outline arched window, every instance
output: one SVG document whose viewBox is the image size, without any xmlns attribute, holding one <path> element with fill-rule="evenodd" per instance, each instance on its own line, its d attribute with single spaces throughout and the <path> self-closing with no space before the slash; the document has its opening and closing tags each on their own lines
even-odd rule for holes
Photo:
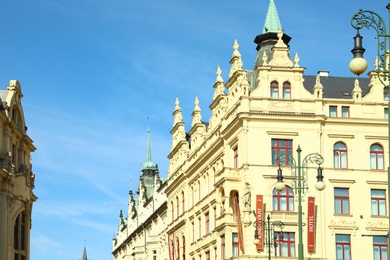
<svg viewBox="0 0 390 260">
<path fill-rule="evenodd" d="M 27 240 L 26 242 L 27 232 L 27 216 L 25 212 L 21 212 L 17 217 L 15 222 L 14 225 L 14 242 L 15 260 L 22 260 L 27 259 L 27 250 L 26 246 Z"/>
<path fill-rule="evenodd" d="M 277 82 L 276 81 L 272 81 L 274 82 L 271 82 L 270 89 L 270 94 L 271 98 L 276 98 L 276 100 L 279 96 L 279 87 Z"/>
<path fill-rule="evenodd" d="M 291 99 L 291 84 L 288 82 L 284 82 L 283 85 L 283 99 Z"/>
<path fill-rule="evenodd" d="M 384 168 L 384 153 L 383 148 L 381 145 L 377 144 L 373 144 L 370 148 L 370 168 L 376 170 L 383 170 Z"/>
<path fill-rule="evenodd" d="M 172 216 L 172 223 L 174 220 L 174 204 L 172 200 L 171 202 L 171 206 L 172 214 L 171 218 Z"/>
<path fill-rule="evenodd" d="M 176 253 L 177 259 L 180 259 L 180 246 L 179 239 L 177 239 L 176 242 Z"/>
<path fill-rule="evenodd" d="M 273 193 L 273 210 L 278 211 L 293 211 L 294 209 L 294 197 L 292 189 L 288 186 L 286 185 L 285 189 L 281 191 L 278 191 L 278 190 L 274 188 Z"/>
<path fill-rule="evenodd" d="M 347 168 L 347 149 L 345 144 L 341 142 L 339 142 L 334 145 L 334 151 L 333 149 L 334 155 L 334 168 Z"/>
<path fill-rule="evenodd" d="M 185 198 L 183 190 L 181 193 L 182 199 L 182 213 L 184 213 L 185 209 Z"/>
<path fill-rule="evenodd" d="M 384 101 L 389 101 L 389 88 L 387 87 L 385 87 L 383 91 L 384 95 Z"/>
<path fill-rule="evenodd" d="M 180 214 L 179 209 L 179 199 L 177 195 L 176 198 L 176 212 L 177 218 Z"/>
<path fill-rule="evenodd" d="M 185 242 L 185 238 L 183 235 L 182 240 L 182 259 L 185 260 L 186 258 L 186 254 L 185 256 L 186 251 L 185 246 L 186 246 Z"/>
</svg>

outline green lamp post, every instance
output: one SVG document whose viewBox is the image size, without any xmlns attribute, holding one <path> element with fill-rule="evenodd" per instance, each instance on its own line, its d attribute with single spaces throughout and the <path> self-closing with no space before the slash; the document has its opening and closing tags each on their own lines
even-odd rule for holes
<svg viewBox="0 0 390 260">
<path fill-rule="evenodd" d="M 380 15 L 372 11 L 361 9 L 351 17 L 351 26 L 356 29 L 357 33 L 354 39 L 354 47 L 351 51 L 354 56 L 349 65 L 350 71 L 357 75 L 364 73 L 367 68 L 367 62 L 363 59 L 363 54 L 365 50 L 362 46 L 362 38 L 358 31 L 364 27 L 368 29 L 370 28 L 374 28 L 377 34 L 377 47 L 378 55 L 375 64 L 375 70 L 381 83 L 384 85 L 384 97 L 389 98 L 389 86 L 390 66 L 390 60 L 389 55 L 390 43 L 389 39 L 390 35 L 386 28 L 386 24 Z M 387 176 L 388 180 L 387 189 L 388 194 L 387 199 L 388 203 L 387 212 L 389 212 L 390 208 L 390 140 L 388 140 L 389 146 L 389 158 L 387 172 Z M 388 11 L 389 23 L 390 26 L 390 3 L 389 1 L 386 7 Z M 389 244 L 390 235 L 390 231 L 387 232 L 387 244 Z M 390 124 L 388 124 L 388 133 L 390 138 Z M 389 218 L 389 230 L 390 228 L 390 216 Z M 388 108 L 390 104 L 390 99 L 389 99 Z M 387 113 L 388 121 L 390 118 Z M 388 253 L 388 260 L 390 257 Z"/>
<path fill-rule="evenodd" d="M 299 145 L 296 151 L 297 151 L 298 155 L 298 165 L 294 158 L 290 155 L 286 154 L 282 154 L 277 157 L 276 161 L 279 166 L 277 178 L 277 183 L 275 187 L 277 190 L 282 191 L 285 187 L 283 180 L 284 178 L 282 172 L 281 166 L 291 166 L 293 190 L 298 202 L 298 231 L 299 235 L 298 250 L 298 259 L 303 260 L 304 258 L 303 236 L 302 227 L 302 197 L 307 193 L 308 189 L 308 169 L 309 164 L 318 164 L 317 173 L 317 182 L 315 186 L 317 190 L 321 191 L 325 189 L 325 183 L 323 182 L 323 178 L 321 165 L 324 161 L 322 156 L 318 153 L 314 153 L 308 154 L 301 162 L 301 149 Z"/>
</svg>

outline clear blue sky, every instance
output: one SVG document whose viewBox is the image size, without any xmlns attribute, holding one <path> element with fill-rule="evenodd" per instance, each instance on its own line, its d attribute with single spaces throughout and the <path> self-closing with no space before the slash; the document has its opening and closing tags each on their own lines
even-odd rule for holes
<svg viewBox="0 0 390 260">
<path fill-rule="evenodd" d="M 269 0 L 230 1 L 214 0 L 167 0 L 163 1 L 105 0 L 3 0 L 1 4 L 0 41 L 0 84 L 4 90 L 10 79 L 19 79 L 24 94 L 23 105 L 29 134 L 38 150 L 33 155 L 33 171 L 36 175 L 35 192 L 39 199 L 34 205 L 31 238 L 31 260 L 55 259 L 72 260 L 81 258 L 85 239 L 89 258 L 93 260 L 111 260 L 111 241 L 118 224 L 119 209 L 127 210 L 129 188 L 136 191 L 139 181 L 140 163 L 145 161 L 147 136 L 148 116 L 150 121 L 153 162 L 158 163 L 162 177 L 167 176 L 168 156 L 171 143 L 172 114 L 176 96 L 180 99 L 187 130 L 190 126 L 195 96 L 199 97 L 204 120 L 209 120 L 216 67 L 220 64 L 226 82 L 234 39 L 239 41 L 245 69 L 252 69 L 256 53 L 253 38 L 262 31 Z M 350 25 L 350 17 L 361 8 L 379 12 L 387 22 L 386 0 L 330 0 L 324 1 L 302 0 L 275 0 L 281 22 L 286 34 L 291 36 L 291 56 L 298 52 L 300 59 L 300 65 L 307 68 L 306 75 L 315 75 L 318 70 L 329 70 L 332 76 L 353 76 L 348 69 L 355 32 Z M 364 30 L 360 31 L 364 38 L 365 55 L 371 68 L 376 54 L 374 30 Z"/>
</svg>

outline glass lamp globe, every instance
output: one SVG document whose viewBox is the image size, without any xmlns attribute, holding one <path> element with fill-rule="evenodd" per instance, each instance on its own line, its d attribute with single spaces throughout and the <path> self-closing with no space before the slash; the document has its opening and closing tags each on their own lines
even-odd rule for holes
<svg viewBox="0 0 390 260">
<path fill-rule="evenodd" d="M 253 243 L 254 245 L 258 245 L 260 242 L 261 241 L 257 238 L 255 239 L 254 239 Z"/>
<path fill-rule="evenodd" d="M 367 62 L 364 58 L 360 57 L 355 57 L 357 58 L 353 58 L 349 64 L 349 68 L 352 73 L 358 75 L 358 76 L 366 71 L 366 70 L 368 66 Z"/>
<path fill-rule="evenodd" d="M 283 191 L 285 188 L 285 183 L 283 182 L 277 182 L 275 186 L 275 188 L 279 191 Z"/>
<path fill-rule="evenodd" d="M 324 182 L 323 181 L 319 181 L 315 184 L 315 188 L 320 191 L 324 190 L 326 186 Z"/>
</svg>

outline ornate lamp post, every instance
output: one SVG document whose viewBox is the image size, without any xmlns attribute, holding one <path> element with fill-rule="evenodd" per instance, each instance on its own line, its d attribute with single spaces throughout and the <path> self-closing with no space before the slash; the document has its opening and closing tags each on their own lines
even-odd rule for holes
<svg viewBox="0 0 390 260">
<path fill-rule="evenodd" d="M 354 55 L 354 57 L 350 63 L 349 66 L 351 72 L 357 75 L 363 74 L 367 67 L 367 63 L 362 56 L 365 50 L 362 46 L 362 38 L 359 33 L 359 30 L 365 27 L 369 29 L 370 27 L 376 30 L 378 42 L 377 44 L 378 54 L 375 64 L 375 71 L 380 81 L 384 87 L 384 95 L 389 95 L 390 60 L 389 56 L 390 42 L 389 40 L 390 34 L 386 29 L 386 25 L 383 19 L 376 13 L 372 11 L 361 9 L 351 17 L 351 26 L 356 29 L 357 33 L 354 39 L 354 47 L 351 51 Z M 387 213 L 390 209 L 390 141 L 389 139 L 389 157 L 387 173 L 388 182 L 387 189 L 388 194 L 387 198 L 388 204 Z M 390 24 L 390 0 L 386 7 L 389 14 L 389 26 Z M 388 123 L 389 138 L 390 136 L 390 118 L 387 114 L 388 118 Z M 390 238 L 390 231 L 387 232 L 387 240 L 389 244 Z M 390 100 L 389 98 L 388 109 L 390 106 Z M 389 230 L 390 228 L 390 216 L 389 218 Z M 390 255 L 388 253 L 388 259 L 390 259 Z"/>
<path fill-rule="evenodd" d="M 256 229 L 260 226 L 263 226 L 265 231 L 267 232 L 267 235 L 266 244 L 268 248 L 268 259 L 271 260 L 271 244 L 272 246 L 273 244 L 276 249 L 275 241 L 273 238 L 275 228 L 280 228 L 281 232 L 284 227 L 284 223 L 280 221 L 275 221 L 271 223 L 270 221 L 270 217 L 268 214 L 267 219 L 267 223 L 264 221 L 255 221 L 253 224 L 255 228 L 254 242 L 253 243 L 257 246 L 260 242 L 259 238 L 258 229 Z"/>
<path fill-rule="evenodd" d="M 298 157 L 298 165 L 293 157 L 287 154 L 283 154 L 278 156 L 276 160 L 279 166 L 277 178 L 278 181 L 275 187 L 277 190 L 281 191 L 285 188 L 285 184 L 283 182 L 283 178 L 281 166 L 286 165 L 291 166 L 294 196 L 296 196 L 298 201 L 298 231 L 299 235 L 298 252 L 298 259 L 303 260 L 304 256 L 302 230 L 302 197 L 307 193 L 308 189 L 308 164 L 318 164 L 317 173 L 317 182 L 315 186 L 317 190 L 321 191 L 325 189 L 325 183 L 323 182 L 323 178 L 321 165 L 324 161 L 322 155 L 315 153 L 308 154 L 301 162 L 301 149 L 299 145 L 297 149 Z"/>
</svg>

